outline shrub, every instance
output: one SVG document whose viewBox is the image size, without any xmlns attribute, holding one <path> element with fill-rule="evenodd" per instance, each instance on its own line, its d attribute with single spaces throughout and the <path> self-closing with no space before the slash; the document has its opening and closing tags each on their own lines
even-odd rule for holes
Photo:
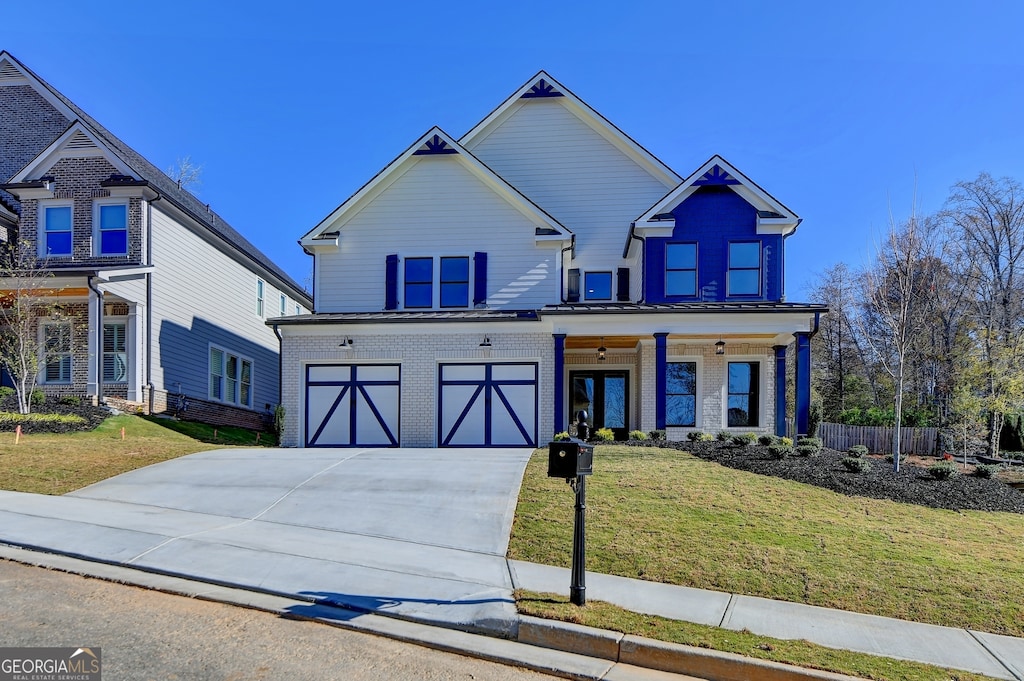
<svg viewBox="0 0 1024 681">
<path fill-rule="evenodd" d="M 47 414 L 33 413 L 27 414 L 0 412 L 0 425 L 16 425 L 24 423 L 51 424 L 67 424 L 80 425 L 86 423 L 86 419 L 80 416 L 72 414 Z"/>
<path fill-rule="evenodd" d="M 893 454 L 886 454 L 885 461 L 892 465 L 894 459 Z M 901 454 L 900 459 L 900 464 L 904 463 L 907 459 L 906 455 Z"/>
<path fill-rule="evenodd" d="M 273 428 L 276 435 L 280 438 L 283 434 L 285 423 L 285 419 L 286 411 L 284 405 L 279 404 L 274 408 L 273 417 Z"/>
<path fill-rule="evenodd" d="M 768 446 L 768 451 L 771 458 L 780 460 L 785 458 L 793 453 L 792 447 L 779 443 L 774 443 Z"/>
<path fill-rule="evenodd" d="M 822 440 L 818 438 L 814 437 L 800 437 L 797 442 L 797 446 L 803 446 L 814 447 L 816 452 L 821 450 L 823 446 Z"/>
<path fill-rule="evenodd" d="M 723 430 L 718 432 L 716 436 L 716 440 L 722 442 L 728 441 L 731 437 L 729 432 Z"/>
<path fill-rule="evenodd" d="M 757 441 L 757 436 L 753 433 L 746 433 L 742 434 L 733 435 L 730 440 L 733 445 L 741 447 L 744 447 L 752 445 Z"/>
<path fill-rule="evenodd" d="M 786 437 L 783 437 L 779 438 L 779 443 L 787 446 L 792 447 L 794 443 L 792 438 Z"/>
<path fill-rule="evenodd" d="M 12 388 L 8 386 L 0 386 L 0 401 L 6 400 L 14 395 L 16 391 Z"/>
<path fill-rule="evenodd" d="M 656 440 L 660 441 L 666 439 L 666 430 L 653 430 L 649 432 L 649 435 L 652 440 Z"/>
<path fill-rule="evenodd" d="M 867 471 L 870 467 L 870 463 L 867 459 L 855 457 L 847 457 L 842 460 L 842 463 L 847 470 L 851 472 L 859 473 Z"/>
<path fill-rule="evenodd" d="M 595 431 L 592 438 L 601 442 L 611 442 L 615 440 L 614 432 L 609 428 L 600 428 Z"/>
<path fill-rule="evenodd" d="M 629 439 L 631 440 L 644 441 L 648 439 L 648 435 L 644 431 L 638 430 L 633 430 L 629 432 Z"/>
<path fill-rule="evenodd" d="M 757 438 L 758 443 L 764 446 L 769 446 L 773 444 L 776 444 L 779 438 L 777 436 L 769 434 L 763 434 Z"/>
<path fill-rule="evenodd" d="M 944 480 L 949 479 L 959 474 L 959 471 L 954 463 L 943 461 L 934 464 L 929 467 L 928 470 L 932 477 L 938 480 Z"/>
<path fill-rule="evenodd" d="M 816 401 L 817 402 L 812 403 L 809 410 L 808 425 L 808 435 L 813 437 L 817 435 L 818 428 L 821 421 L 821 416 L 822 408 L 821 403 Z"/>
<path fill-rule="evenodd" d="M 818 455 L 820 451 L 818 447 L 808 444 L 798 443 L 795 448 L 796 453 L 800 456 L 805 457 L 810 457 Z"/>
<path fill-rule="evenodd" d="M 557 442 L 562 441 L 566 441 L 572 439 L 568 432 L 563 431 L 555 434 L 551 440 Z"/>
<path fill-rule="evenodd" d="M 999 467 L 995 465 L 984 464 L 980 464 L 975 467 L 974 475 L 977 477 L 987 479 L 991 478 L 999 471 Z"/>
<path fill-rule="evenodd" d="M 44 404 L 46 400 L 46 396 L 44 392 L 40 389 L 34 389 L 30 395 L 30 401 L 31 405 L 38 406 Z"/>
<path fill-rule="evenodd" d="M 856 458 L 862 458 L 868 454 L 868 448 L 864 445 L 853 445 L 847 450 L 847 454 L 851 457 Z"/>
<path fill-rule="evenodd" d="M 702 436 L 705 434 L 701 431 L 690 431 L 685 436 L 687 440 L 691 442 L 695 442 L 702 441 Z"/>
<path fill-rule="evenodd" d="M 79 396 L 71 395 L 64 395 L 59 398 L 58 401 L 61 404 L 75 407 L 80 406 L 81 402 L 81 398 Z"/>
</svg>

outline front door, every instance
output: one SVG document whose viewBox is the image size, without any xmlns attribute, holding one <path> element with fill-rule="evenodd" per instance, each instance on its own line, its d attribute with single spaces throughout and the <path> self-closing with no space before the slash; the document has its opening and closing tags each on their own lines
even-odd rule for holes
<svg viewBox="0 0 1024 681">
<path fill-rule="evenodd" d="M 629 430 L 629 376 L 628 371 L 579 370 L 570 372 L 570 380 L 572 405 L 571 420 L 575 422 L 577 413 L 581 410 L 587 411 L 589 424 L 592 430 L 609 427 L 614 432 L 616 440 L 627 440 Z"/>
</svg>

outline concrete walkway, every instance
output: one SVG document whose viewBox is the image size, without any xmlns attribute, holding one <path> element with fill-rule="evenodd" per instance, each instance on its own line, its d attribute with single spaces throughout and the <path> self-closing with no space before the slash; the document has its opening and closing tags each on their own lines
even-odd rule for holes
<svg viewBox="0 0 1024 681">
<path fill-rule="evenodd" d="M 519 488 L 530 450 L 456 450 L 424 449 L 288 450 L 256 449 L 204 452 L 130 472 L 61 497 L 0 491 L 0 543 L 211 583 L 274 594 L 506 638 L 517 638 L 519 622 L 512 595 L 513 588 L 568 594 L 569 570 L 504 559 Z M 587 597 L 645 613 L 775 637 L 806 640 L 828 646 L 976 672 L 1002 679 L 1024 679 L 1024 640 L 795 604 L 588 573 Z"/>
</svg>

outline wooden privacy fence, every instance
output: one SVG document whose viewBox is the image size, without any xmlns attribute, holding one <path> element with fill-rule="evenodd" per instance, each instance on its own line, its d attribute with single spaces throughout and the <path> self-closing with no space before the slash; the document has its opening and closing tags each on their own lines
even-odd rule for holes
<svg viewBox="0 0 1024 681">
<path fill-rule="evenodd" d="M 824 446 L 840 451 L 846 451 L 849 447 L 859 444 L 865 445 L 871 453 L 891 453 L 895 427 L 857 426 L 823 422 L 819 424 L 818 434 Z M 938 432 L 938 428 L 919 428 L 903 427 L 901 431 L 901 454 L 931 455 L 935 453 Z"/>
</svg>

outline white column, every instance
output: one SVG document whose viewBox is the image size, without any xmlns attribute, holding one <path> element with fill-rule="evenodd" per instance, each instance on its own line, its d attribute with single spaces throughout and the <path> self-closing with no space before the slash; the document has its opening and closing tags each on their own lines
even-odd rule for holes
<svg viewBox="0 0 1024 681">
<path fill-rule="evenodd" d="M 87 395 L 94 396 L 98 395 L 97 374 L 97 361 L 98 353 L 102 352 L 101 340 L 102 328 L 97 328 L 97 322 L 102 301 L 94 292 L 90 291 L 88 302 L 88 324 L 87 371 Z"/>
<path fill-rule="evenodd" d="M 144 329 L 141 322 L 145 317 L 145 305 L 131 301 L 128 305 L 128 313 L 126 325 L 127 381 L 127 401 L 141 402 L 143 397 L 142 385 L 143 369 L 143 362 L 145 351 Z"/>
</svg>

